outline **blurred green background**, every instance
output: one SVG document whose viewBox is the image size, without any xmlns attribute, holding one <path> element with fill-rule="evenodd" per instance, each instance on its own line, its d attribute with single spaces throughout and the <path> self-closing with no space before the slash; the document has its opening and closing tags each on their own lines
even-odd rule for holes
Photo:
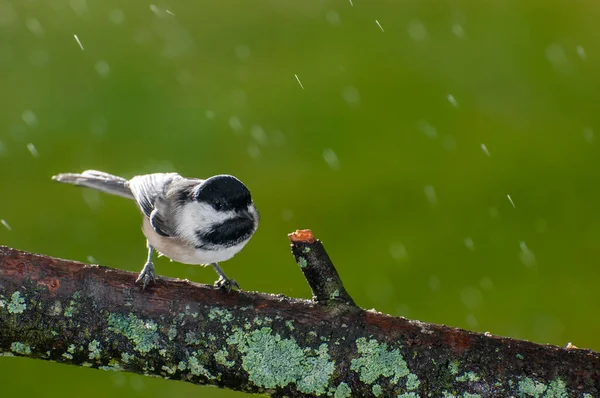
<svg viewBox="0 0 600 398">
<path fill-rule="evenodd" d="M 93 168 L 128 177 L 139 173 L 173 171 L 196 178 L 230 172 L 249 185 L 263 220 L 250 245 L 223 268 L 246 289 L 308 298 L 311 292 L 289 253 L 288 231 L 310 227 L 324 243 L 348 289 L 359 305 L 395 315 L 540 342 L 600 349 L 600 214 L 599 155 L 600 103 L 599 4 L 591 1 L 519 2 L 356 0 L 253 0 L 138 2 L 76 0 L 20 1 L 0 0 L 0 220 L 0 244 L 139 272 L 146 258 L 138 210 L 127 200 L 50 182 L 50 175 Z M 244 394 L 133 375 L 99 371 L 19 358 L 0 358 L 0 379 L 6 396 L 106 397 L 177 397 L 195 394 L 210 397 L 240 397 Z M 213 270 L 160 260 L 157 273 L 211 284 L 217 277 Z"/>
</svg>

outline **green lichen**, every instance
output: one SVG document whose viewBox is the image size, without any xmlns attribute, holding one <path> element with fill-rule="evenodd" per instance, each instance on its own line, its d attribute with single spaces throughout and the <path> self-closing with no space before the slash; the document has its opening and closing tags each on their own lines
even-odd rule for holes
<svg viewBox="0 0 600 398">
<path fill-rule="evenodd" d="M 399 379 L 410 374 L 408 367 L 398 349 L 389 350 L 386 343 L 380 343 L 376 340 L 372 339 L 368 341 L 361 337 L 356 342 L 359 358 L 352 359 L 350 369 L 358 373 L 361 381 L 370 384 L 382 376 L 387 377 L 392 377 L 391 381 L 395 384 L 398 383 Z"/>
<path fill-rule="evenodd" d="M 66 359 L 71 360 L 73 359 L 73 355 L 67 352 L 66 352 L 62 354 L 62 357 Z"/>
<path fill-rule="evenodd" d="M 380 385 L 378 384 L 376 384 L 372 386 L 372 391 L 375 396 L 378 397 L 382 394 L 382 389 Z"/>
<path fill-rule="evenodd" d="M 146 321 L 143 320 L 130 313 L 127 317 L 120 314 L 116 314 L 110 313 L 108 319 L 109 330 L 118 334 L 125 336 L 128 340 L 132 342 L 134 349 L 141 353 L 147 353 L 158 347 L 157 343 L 159 338 L 157 331 L 158 328 L 156 323 L 150 320 Z"/>
<path fill-rule="evenodd" d="M 289 320 L 288 319 L 285 323 L 287 327 L 288 327 L 290 331 L 293 331 L 295 328 L 293 324 L 293 321 Z"/>
<path fill-rule="evenodd" d="M 15 291 L 12 295 L 11 297 L 11 301 L 8 303 L 7 308 L 10 314 L 18 314 L 22 313 L 26 310 L 27 306 L 26 306 L 24 298 L 21 295 L 19 291 Z"/>
<path fill-rule="evenodd" d="M 119 362 L 115 359 L 111 359 L 109 362 L 108 366 L 100 366 L 99 369 L 106 371 L 121 371 L 123 370 Z"/>
<path fill-rule="evenodd" d="M 180 361 L 178 365 L 178 369 L 182 371 L 185 371 L 187 368 L 187 362 L 185 361 Z"/>
<path fill-rule="evenodd" d="M 407 392 L 409 393 L 404 393 L 397 396 L 397 398 L 420 398 L 420 397 L 417 393 L 411 392 Z"/>
<path fill-rule="evenodd" d="M 463 398 L 481 398 L 481 395 L 477 394 L 473 394 L 466 392 L 463 393 Z"/>
<path fill-rule="evenodd" d="M 417 375 L 412 373 L 407 376 L 406 385 L 406 389 L 410 391 L 412 390 L 416 390 L 419 386 L 420 382 Z"/>
<path fill-rule="evenodd" d="M 528 396 L 536 398 L 567 398 L 568 396 L 565 387 L 565 383 L 559 378 L 552 380 L 547 386 L 544 383 L 538 382 L 530 378 L 526 378 L 518 382 L 518 395 L 521 397 L 526 397 Z"/>
<path fill-rule="evenodd" d="M 88 344 L 88 349 L 89 353 L 88 358 L 91 360 L 96 359 L 100 359 L 100 343 L 96 340 L 94 340 Z"/>
<path fill-rule="evenodd" d="M 188 360 L 188 368 L 193 375 L 198 376 L 203 376 L 209 379 L 213 379 L 215 378 L 200 362 L 198 358 L 201 354 L 197 352 L 193 354 L 195 356 L 190 356 Z"/>
<path fill-rule="evenodd" d="M 161 368 L 163 371 L 170 375 L 171 375 L 175 374 L 177 369 L 174 367 L 170 367 L 166 365 L 163 365 Z"/>
<path fill-rule="evenodd" d="M 345 382 L 341 382 L 335 390 L 335 392 L 333 396 L 335 398 L 346 398 L 351 397 L 352 393 L 352 391 L 350 387 Z"/>
<path fill-rule="evenodd" d="M 125 363 L 127 363 L 131 361 L 129 360 L 135 359 L 135 355 L 132 355 L 128 353 L 122 353 L 121 356 L 121 360 Z"/>
<path fill-rule="evenodd" d="M 80 298 L 80 294 L 79 292 L 75 292 L 72 297 L 73 297 L 71 301 L 70 299 L 69 305 L 65 308 L 64 312 L 64 316 L 68 317 L 72 317 L 78 310 L 77 305 L 78 307 L 78 302 Z"/>
<path fill-rule="evenodd" d="M 457 382 L 464 382 L 468 381 L 475 382 L 480 380 L 480 377 L 475 373 L 471 371 L 467 372 L 466 372 L 462 375 L 455 378 Z"/>
<path fill-rule="evenodd" d="M 458 374 L 458 363 L 457 361 L 453 361 L 449 363 L 448 368 L 449 370 L 451 375 L 455 375 L 454 376 Z"/>
<path fill-rule="evenodd" d="M 300 267 L 301 268 L 305 268 L 308 264 L 307 260 L 303 257 L 299 257 L 298 260 L 298 264 Z"/>
<path fill-rule="evenodd" d="M 524 356 L 521 354 L 517 354 L 515 355 L 517 359 L 522 360 L 524 359 Z"/>
<path fill-rule="evenodd" d="M 168 332 L 168 337 L 170 341 L 171 341 L 176 338 L 178 332 L 177 329 L 176 325 L 171 325 Z"/>
<path fill-rule="evenodd" d="M 594 397 L 590 394 L 586 393 L 584 393 L 582 398 L 592 398 Z"/>
<path fill-rule="evenodd" d="M 228 352 L 224 349 L 220 349 L 213 355 L 217 363 L 229 368 L 235 365 L 235 361 L 229 361 L 227 360 Z"/>
<path fill-rule="evenodd" d="M 236 345 L 238 350 L 242 355 L 242 367 L 248 372 L 249 380 L 258 386 L 269 388 L 284 387 L 291 383 L 295 383 L 299 391 L 308 394 L 320 395 L 325 393 L 335 366 L 335 362 L 330 360 L 327 344 L 323 344 L 316 350 L 309 348 L 300 348 L 294 339 L 282 339 L 280 335 L 273 335 L 271 328 L 265 327 L 251 332 L 246 332 L 236 327 L 227 341 L 229 345 Z"/>
<path fill-rule="evenodd" d="M 6 305 L 5 297 L 4 296 L 0 294 L 0 308 L 4 308 Z"/>
<path fill-rule="evenodd" d="M 190 331 L 186 333 L 185 342 L 186 344 L 191 345 L 198 345 L 200 342 L 201 341 L 197 338 L 195 333 Z"/>
<path fill-rule="evenodd" d="M 74 344 L 72 344 L 68 347 L 67 351 L 72 354 L 75 353 L 76 347 Z"/>
<path fill-rule="evenodd" d="M 210 320 L 213 320 L 218 319 L 223 323 L 229 323 L 233 320 L 233 316 L 231 312 L 230 311 L 217 308 L 212 308 L 209 313 L 208 316 Z"/>
<path fill-rule="evenodd" d="M 340 295 L 340 293 L 338 289 L 335 290 L 331 293 L 329 298 L 332 300 L 338 298 Z"/>
<path fill-rule="evenodd" d="M 12 343 L 11 344 L 11 351 L 18 354 L 25 355 L 29 355 L 31 354 L 31 350 L 30 346 L 24 343 L 20 342 L 14 342 Z"/>
<path fill-rule="evenodd" d="M 305 247 L 303 250 L 304 253 L 309 253 L 311 252 L 311 248 L 309 247 Z"/>
</svg>

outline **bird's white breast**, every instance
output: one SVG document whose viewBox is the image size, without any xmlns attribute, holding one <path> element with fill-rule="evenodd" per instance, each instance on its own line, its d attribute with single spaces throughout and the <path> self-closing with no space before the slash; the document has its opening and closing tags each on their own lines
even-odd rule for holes
<svg viewBox="0 0 600 398">
<path fill-rule="evenodd" d="M 158 252 L 175 261 L 186 264 L 195 264 L 193 265 L 207 264 L 229 260 L 245 246 L 249 239 L 231 247 L 214 250 L 204 250 L 195 248 L 193 245 L 177 237 L 165 237 L 156 233 L 150 223 L 148 218 L 144 217 L 142 230 L 148 241 Z"/>
</svg>

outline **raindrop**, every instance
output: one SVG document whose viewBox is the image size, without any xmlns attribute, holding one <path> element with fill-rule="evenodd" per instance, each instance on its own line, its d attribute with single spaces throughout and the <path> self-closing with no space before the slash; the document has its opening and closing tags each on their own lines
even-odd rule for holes
<svg viewBox="0 0 600 398">
<path fill-rule="evenodd" d="M 346 102 L 350 105 L 355 106 L 360 102 L 360 95 L 357 88 L 353 86 L 346 86 L 342 91 L 342 96 Z"/>
<path fill-rule="evenodd" d="M 27 146 L 27 148 L 31 154 L 34 158 L 38 158 L 39 156 L 39 154 L 36 148 L 33 143 L 28 143 Z"/>
<path fill-rule="evenodd" d="M 172 16 L 175 16 L 175 14 L 171 11 L 167 9 L 168 10 L 165 10 L 166 13 Z"/>
<path fill-rule="evenodd" d="M 152 12 L 157 16 L 161 17 L 162 16 L 162 12 L 161 11 L 156 5 L 152 4 L 150 4 L 149 7 Z"/>
<path fill-rule="evenodd" d="M 44 29 L 38 19 L 34 18 L 27 18 L 26 23 L 27 28 L 36 36 L 39 37 L 43 37 L 45 32 L 44 33 Z"/>
<path fill-rule="evenodd" d="M 36 126 L 38 121 L 36 116 L 34 112 L 32 110 L 28 109 L 21 114 L 21 118 L 25 123 L 27 126 L 32 128 Z"/>
<path fill-rule="evenodd" d="M 332 170 L 336 170 L 340 168 L 340 165 L 339 160 L 337 155 L 332 149 L 328 148 L 323 151 L 322 157 Z"/>
<path fill-rule="evenodd" d="M 453 34 L 458 38 L 463 39 L 467 36 L 466 35 L 463 27 L 459 24 L 453 24 L 451 29 Z"/>
<path fill-rule="evenodd" d="M 380 29 L 383 33 L 384 31 L 384 30 L 379 21 L 377 20 L 375 20 L 375 21 L 377 25 Z"/>
<path fill-rule="evenodd" d="M 594 140 L 594 131 L 590 128 L 587 127 L 583 129 L 583 136 L 585 140 L 586 141 L 590 143 Z"/>
<path fill-rule="evenodd" d="M 455 108 L 458 107 L 458 104 L 455 98 L 452 94 L 448 94 L 447 97 L 447 98 L 451 105 L 455 107 Z"/>
<path fill-rule="evenodd" d="M 479 284 L 481 288 L 485 290 L 489 290 L 493 288 L 494 286 L 493 281 L 488 277 L 484 277 L 480 279 Z"/>
<path fill-rule="evenodd" d="M 563 73 L 567 71 L 569 67 L 569 62 L 562 46 L 556 43 L 553 43 L 546 47 L 545 51 L 547 60 L 550 62 L 555 69 Z"/>
<path fill-rule="evenodd" d="M 34 49 L 30 51 L 29 56 L 29 60 L 32 66 L 37 67 L 42 67 L 46 66 L 49 62 L 50 57 L 48 52 L 44 49 Z"/>
<path fill-rule="evenodd" d="M 78 36 L 79 35 L 74 34 L 74 37 L 76 41 L 80 47 L 83 52 L 84 50 L 84 49 L 83 45 Z"/>
<path fill-rule="evenodd" d="M 466 248 L 472 251 L 474 250 L 474 243 L 471 237 L 467 237 L 464 239 L 464 243 L 466 247 Z"/>
<path fill-rule="evenodd" d="M 255 144 L 250 144 L 247 149 L 248 153 L 249 154 L 251 158 L 256 159 L 260 158 L 262 154 L 261 153 L 260 148 Z"/>
<path fill-rule="evenodd" d="M 96 116 L 91 119 L 90 124 L 90 132 L 96 136 L 102 136 L 106 133 L 108 125 L 107 119 L 101 116 Z"/>
<path fill-rule="evenodd" d="M 407 252 L 406 248 L 402 243 L 398 242 L 394 242 L 390 244 L 389 251 L 390 254 L 393 259 L 399 262 L 407 260 Z"/>
<path fill-rule="evenodd" d="M 214 111 L 210 110 L 206 110 L 205 114 L 206 118 L 211 120 L 215 118 L 215 114 Z"/>
<path fill-rule="evenodd" d="M 7 229 L 10 231 L 12 231 L 12 227 L 10 226 L 6 220 L 2 219 L 0 219 L 0 223 Z"/>
<path fill-rule="evenodd" d="M 576 51 L 578 55 L 582 60 L 586 60 L 587 59 L 587 55 L 583 47 L 579 45 L 579 46 L 576 47 Z"/>
<path fill-rule="evenodd" d="M 424 188 L 424 192 L 426 197 L 428 201 L 431 205 L 436 205 L 437 203 L 437 198 L 435 190 L 433 186 L 431 185 L 426 185 Z"/>
<path fill-rule="evenodd" d="M 334 10 L 329 10 L 326 14 L 326 18 L 328 22 L 332 25 L 340 25 L 341 23 L 340 17 L 338 13 Z"/>
<path fill-rule="evenodd" d="M 350 5 L 353 7 L 354 5 L 352 0 L 349 0 Z"/>
<path fill-rule="evenodd" d="M 425 133 L 428 138 L 433 139 L 437 138 L 437 132 L 435 127 L 428 122 L 424 120 L 422 120 L 418 122 L 418 127 L 421 131 Z"/>
<path fill-rule="evenodd" d="M 107 62 L 108 61 L 102 60 L 100 60 L 96 62 L 95 67 L 96 72 L 102 77 L 104 78 L 108 77 L 108 76 L 110 72 L 110 67 Z"/>
<path fill-rule="evenodd" d="M 125 16 L 122 10 L 118 9 L 115 9 L 110 11 L 109 15 L 109 19 L 112 23 L 117 24 L 121 24 L 125 21 Z"/>
<path fill-rule="evenodd" d="M 491 156 L 489 151 L 485 144 L 481 143 L 483 144 L 480 144 L 480 146 L 483 151 L 487 156 Z"/>
<path fill-rule="evenodd" d="M 88 263 L 93 264 L 97 264 L 97 261 L 93 256 L 89 255 L 88 254 L 87 259 Z"/>
<path fill-rule="evenodd" d="M 478 326 L 478 322 L 474 314 L 468 314 L 465 319 L 466 322 L 468 326 L 472 329 L 476 328 Z"/>
<path fill-rule="evenodd" d="M 469 286 L 462 289 L 460 293 L 461 301 L 468 309 L 473 310 L 480 307 L 483 301 L 483 296 L 480 290 L 475 287 Z"/>
<path fill-rule="evenodd" d="M 507 194 L 507 197 L 509 201 L 513 207 L 514 208 L 516 208 L 514 203 L 510 195 L 511 194 Z"/>
<path fill-rule="evenodd" d="M 457 145 L 456 142 L 455 138 L 451 135 L 445 135 L 443 138 L 442 144 L 444 148 L 448 151 L 453 151 L 455 150 Z"/>
<path fill-rule="evenodd" d="M 304 90 L 304 87 L 297 74 L 294 75 L 301 88 Z"/>
<path fill-rule="evenodd" d="M 192 76 L 190 71 L 186 69 L 182 69 L 177 72 L 176 78 L 178 82 L 182 85 L 190 84 L 192 80 Z"/>
<path fill-rule="evenodd" d="M 240 89 L 237 89 L 232 92 L 232 103 L 237 106 L 242 106 L 246 104 L 247 100 L 247 94 L 244 90 Z"/>
<path fill-rule="evenodd" d="M 294 216 L 294 214 L 292 210 L 290 209 L 283 209 L 281 214 L 284 221 L 290 221 Z"/>
<path fill-rule="evenodd" d="M 407 28 L 408 33 L 412 40 L 418 42 L 422 42 L 428 40 L 428 34 L 427 30 L 424 25 L 421 21 L 417 19 L 413 19 L 408 23 Z"/>
<path fill-rule="evenodd" d="M 250 52 L 251 54 L 250 48 L 246 45 L 238 45 L 235 49 L 235 53 L 238 58 L 242 60 L 248 59 L 250 56 Z"/>
<path fill-rule="evenodd" d="M 69 4 L 71 8 L 78 16 L 82 16 L 83 14 L 87 12 L 88 8 L 86 0 L 69 0 Z"/>
<path fill-rule="evenodd" d="M 259 144 L 264 146 L 267 142 L 267 136 L 264 130 L 261 126 L 257 125 L 253 125 L 250 130 L 250 134 L 255 141 Z"/>
<path fill-rule="evenodd" d="M 0 1 L 0 26 L 4 27 L 8 27 L 16 21 L 17 17 L 16 13 L 13 6 L 10 1 Z"/>
<path fill-rule="evenodd" d="M 519 259 L 523 265 L 527 266 L 528 267 L 533 267 L 535 264 L 535 256 L 531 250 L 527 247 L 524 241 L 520 241 L 520 248 L 521 250 L 519 254 Z"/>
<path fill-rule="evenodd" d="M 429 286 L 432 291 L 437 291 L 439 290 L 441 286 L 441 282 L 440 278 L 434 275 L 431 275 L 429 279 Z"/>
<path fill-rule="evenodd" d="M 233 131 L 237 133 L 241 133 L 243 128 L 240 119 L 236 116 L 231 116 L 228 122 L 230 127 Z"/>
</svg>

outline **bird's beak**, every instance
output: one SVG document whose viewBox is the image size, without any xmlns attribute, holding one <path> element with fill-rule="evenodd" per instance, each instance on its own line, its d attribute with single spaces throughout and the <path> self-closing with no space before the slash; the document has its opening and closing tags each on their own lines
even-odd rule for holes
<svg viewBox="0 0 600 398">
<path fill-rule="evenodd" d="M 253 220 L 254 220 L 254 216 L 247 210 L 240 210 L 238 213 L 239 216 L 246 219 Z"/>
</svg>

